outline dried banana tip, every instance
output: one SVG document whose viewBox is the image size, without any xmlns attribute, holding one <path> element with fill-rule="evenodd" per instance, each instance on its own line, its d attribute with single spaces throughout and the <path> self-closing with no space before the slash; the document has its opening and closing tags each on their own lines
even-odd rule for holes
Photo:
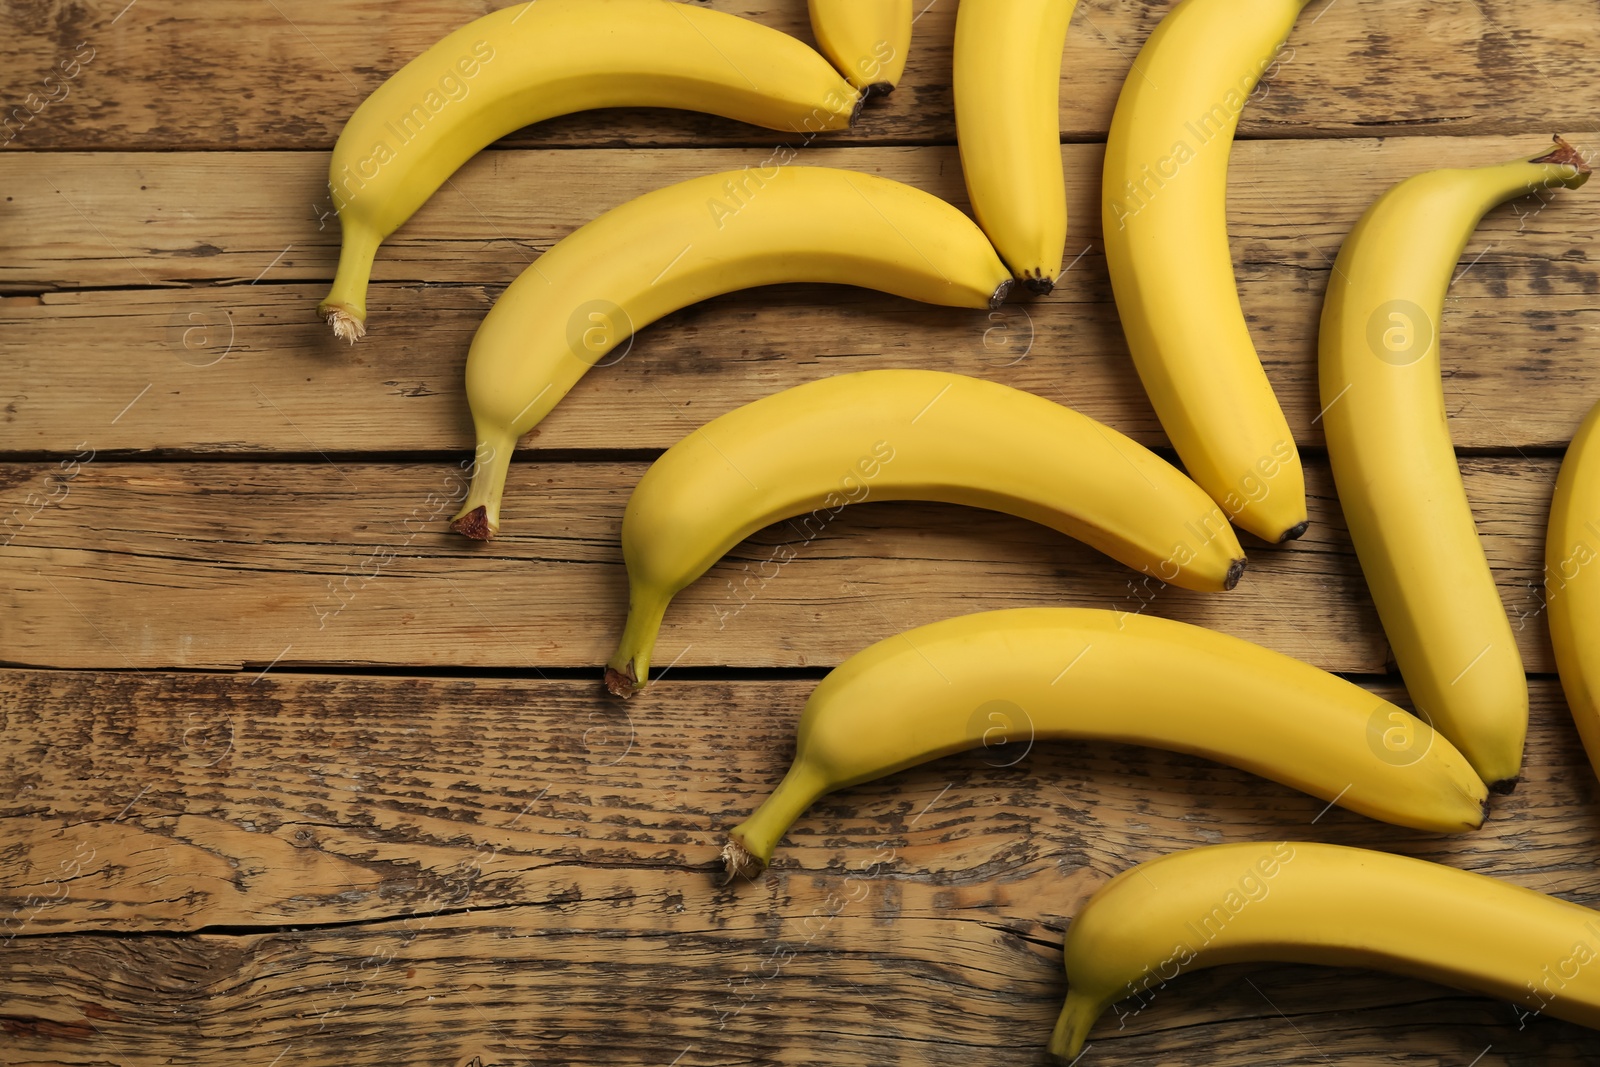
<svg viewBox="0 0 1600 1067">
<path fill-rule="evenodd" d="M 334 307 L 327 309 L 325 317 L 336 338 L 353 344 L 365 336 L 366 329 L 363 321 L 342 308 Z"/>
<path fill-rule="evenodd" d="M 636 680 L 630 670 L 621 670 L 608 666 L 604 673 L 604 684 L 607 690 L 614 696 L 625 699 L 631 696 L 636 690 Z"/>
<path fill-rule="evenodd" d="M 737 877 L 753 878 L 765 865 L 737 840 L 729 838 L 721 850 L 721 857 L 724 867 L 725 875 L 722 885 L 728 885 Z"/>
</svg>

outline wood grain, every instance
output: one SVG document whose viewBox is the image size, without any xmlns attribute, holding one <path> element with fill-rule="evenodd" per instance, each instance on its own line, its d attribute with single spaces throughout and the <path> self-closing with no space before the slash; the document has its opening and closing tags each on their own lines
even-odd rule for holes
<svg viewBox="0 0 1600 1067">
<path fill-rule="evenodd" d="M 271 663 L 504 668 L 592 668 L 609 657 L 626 612 L 626 583 L 618 539 L 623 508 L 644 463 L 518 463 L 510 471 L 501 534 L 491 543 L 472 543 L 445 529 L 465 488 L 454 464 L 227 463 L 147 465 L 98 460 L 41 477 L 36 466 L 0 467 L 0 498 L 11 510 L 0 559 L 4 654 L 10 662 L 61 667 L 259 669 Z M 1387 651 L 1322 463 L 1309 468 L 1312 531 L 1286 546 L 1248 545 L 1251 566 L 1239 588 L 1223 595 L 1168 588 L 1046 528 L 1001 514 L 944 505 L 867 502 L 847 510 L 814 537 L 782 523 L 754 535 L 673 601 L 654 660 L 658 671 L 675 666 L 823 667 L 908 627 L 972 611 L 1041 604 L 1065 604 L 1156 614 L 1221 629 L 1335 671 L 1381 672 Z M 1487 457 L 1464 460 L 1464 476 L 1485 547 L 1530 671 L 1553 671 L 1542 607 L 1543 539 L 1556 463 Z M 763 567 L 781 544 L 797 557 L 778 567 Z"/>
<path fill-rule="evenodd" d="M 229 282 L 331 279 L 338 243 L 337 220 L 315 209 L 325 190 L 325 153 L 185 152 L 177 153 L 12 153 L 0 159 L 0 175 L 12 191 L 5 210 L 30 224 L 8 233 L 0 284 L 13 292 Z M 768 157 L 759 149 L 639 149 L 481 153 L 383 246 L 374 269 L 381 280 L 505 285 L 542 250 L 597 214 L 656 187 L 710 172 L 760 165 Z M 1230 163 L 1229 222 L 1238 266 L 1282 264 L 1325 270 L 1353 222 L 1387 186 L 1424 168 L 1494 164 L 1550 144 L 1543 127 L 1510 135 L 1238 143 Z M 1499 264 L 1517 268 L 1502 295 L 1551 295 L 1596 276 L 1577 272 L 1594 248 L 1593 221 L 1600 213 L 1591 190 L 1528 197 L 1493 213 L 1466 254 L 1473 271 Z M 796 155 L 796 165 L 845 167 L 904 181 L 967 208 L 957 152 L 953 147 L 813 148 Z M 1071 233 L 1093 246 L 1101 236 L 1098 185 L 1103 145 L 1063 145 Z"/>
<path fill-rule="evenodd" d="M 21 506 L 0 555 L 0 598 L 5 656 L 10 662 L 64 667 L 258 669 L 272 663 L 532 669 L 545 667 L 599 669 L 619 636 L 628 597 L 618 538 L 623 507 L 644 463 L 514 464 L 497 540 L 472 543 L 445 528 L 465 490 L 456 464 L 242 463 L 142 464 L 97 460 L 42 481 L 32 466 L 0 467 L 0 501 L 45 501 L 37 512 Z M 1313 470 L 1313 533 L 1287 546 L 1256 546 L 1244 583 L 1229 594 L 1200 594 L 1166 587 L 1046 528 L 1000 514 L 951 506 L 867 502 L 848 510 L 817 535 L 781 524 L 756 535 L 675 600 L 656 652 L 655 666 L 821 667 L 913 625 L 977 610 L 1056 603 L 1158 613 L 1234 632 L 1333 670 L 1381 671 L 1386 651 L 1323 474 Z M 1473 492 L 1496 494 L 1495 513 L 1505 518 L 1488 543 L 1513 603 L 1536 566 L 1532 553 L 1544 512 L 1529 501 L 1553 483 L 1554 468 L 1513 464 Z M 799 557 L 780 567 L 761 567 L 781 543 Z M 1537 649 L 1545 639 L 1535 623 L 1524 636 Z"/>
<path fill-rule="evenodd" d="M 498 290 L 478 285 L 416 286 L 393 283 L 374 287 L 369 307 L 383 327 L 382 338 L 348 351 L 330 350 L 326 326 L 304 314 L 324 293 L 317 285 L 77 292 L 0 302 L 0 356 L 9 372 L 0 386 L 0 450 L 71 454 L 91 427 L 103 450 L 205 454 L 322 451 L 341 453 L 460 451 L 473 447 L 461 375 L 471 337 Z M 851 288 L 773 287 L 710 301 L 671 316 L 636 336 L 625 359 L 585 377 L 522 447 L 533 451 L 665 449 L 694 425 L 772 392 L 834 373 L 888 367 L 923 367 L 990 378 L 1072 406 L 1155 448 L 1167 443 L 1127 355 L 1096 246 L 1050 299 L 985 313 L 918 305 Z M 1445 311 L 1446 402 L 1457 447 L 1475 451 L 1562 450 L 1600 390 L 1588 344 L 1600 327 L 1600 309 L 1588 293 L 1566 292 L 1502 302 L 1487 291 L 1465 295 L 1465 278 Z M 1314 341 L 1326 275 L 1292 268 L 1257 267 L 1241 282 L 1279 400 L 1302 448 L 1322 447 Z M 1493 266 L 1473 284 L 1496 285 L 1520 278 L 1518 265 Z M 262 395 L 303 417 L 297 430 L 262 402 Z M 138 404 L 111 422 L 146 387 L 169 404 Z"/>
<path fill-rule="evenodd" d="M 602 209 L 666 180 L 753 161 L 747 152 L 638 150 L 487 153 L 383 247 L 368 340 L 353 348 L 336 343 L 312 311 L 333 268 L 336 223 L 319 230 L 310 212 L 322 157 L 302 154 L 32 155 L 0 157 L 0 171 L 30 226 L 7 235 L 0 290 L 100 287 L 0 300 L 0 450 L 73 452 L 91 431 L 100 450 L 356 452 L 471 448 L 470 423 L 459 383 L 470 337 L 500 289 L 541 250 Z M 1067 146 L 1074 227 L 1065 282 L 1050 298 L 988 312 L 935 308 L 851 287 L 789 286 L 751 291 L 696 305 L 640 332 L 622 362 L 589 375 L 529 441 L 536 448 L 665 448 L 697 423 L 772 391 L 828 373 L 881 366 L 927 366 L 992 377 L 1072 405 L 1154 446 L 1165 441 L 1127 357 L 1101 251 L 1095 191 L 1100 148 Z M 1460 448 L 1504 450 L 1563 447 L 1600 388 L 1587 345 L 1600 329 L 1595 234 L 1600 232 L 1600 200 L 1583 189 L 1546 205 L 1534 197 L 1496 210 L 1472 240 L 1442 324 L 1452 431 Z M 1438 162 L 1487 163 L 1539 147 L 1534 137 L 1242 144 L 1235 155 L 1231 216 L 1242 296 L 1265 365 L 1301 444 L 1321 445 L 1314 342 L 1328 270 L 1347 229 L 1386 184 Z M 817 151 L 809 161 L 881 172 L 965 203 L 953 149 L 852 149 Z M 526 202 L 531 187 L 549 187 L 535 213 Z M 122 409 L 148 386 L 153 400 Z"/>
<path fill-rule="evenodd" d="M 13 32 L 0 44 L 0 68 L 8 71 L 7 107 L 24 109 L 0 135 L 15 149 L 329 148 L 353 109 L 388 76 L 445 34 L 503 4 L 478 0 L 442 0 L 397 6 L 369 0 L 332 4 L 303 0 L 227 5 L 225 17 L 208 17 L 180 0 L 141 0 L 129 11 L 124 0 L 31 0 L 9 6 Z M 1549 127 L 1593 129 L 1594 115 L 1580 95 L 1563 90 L 1600 79 L 1600 59 L 1590 45 L 1600 33 L 1600 14 L 1588 5 L 1552 0 L 1439 0 L 1397 5 L 1378 0 L 1313 0 L 1241 121 L 1244 136 L 1366 136 L 1375 132 L 1500 133 Z M 1102 140 L 1130 63 L 1171 2 L 1083 0 L 1073 19 L 1063 59 L 1060 129 L 1068 140 Z M 873 143 L 952 143 L 954 136 L 950 73 L 956 2 L 935 0 L 920 6 L 905 77 L 896 93 L 873 104 L 853 129 L 837 139 Z M 556 119 L 515 135 L 512 143 L 539 146 L 769 144 L 774 133 L 700 115 L 637 108 Z M 812 43 L 803 0 L 715 0 L 707 6 L 752 18 Z M 63 78 L 61 63 L 87 55 L 75 78 Z"/>
<path fill-rule="evenodd" d="M 74 1063 L 104 1047 L 125 1063 L 154 1061 L 180 1042 L 190 1063 L 237 1044 L 248 1062 L 288 1061 L 369 1063 L 666 1062 L 693 1045 L 680 1063 L 813 1062 L 819 1033 L 839 1061 L 955 1063 L 978 1052 L 991 1063 L 1036 1063 L 1063 990 L 1058 949 L 1065 923 L 1089 893 L 1125 866 L 1193 843 L 1294 838 L 1385 848 L 1472 869 L 1595 906 L 1600 900 L 1593 864 L 1571 861 L 1600 844 L 1593 783 L 1553 682 L 1536 682 L 1526 778 L 1478 833 L 1447 838 L 1384 826 L 1243 773 L 1188 757 L 1117 745 L 1040 744 L 1019 761 L 986 751 L 952 757 L 825 798 L 792 829 L 774 867 L 756 883 L 720 888 L 709 874 L 720 830 L 743 816 L 781 775 L 808 682 L 664 682 L 624 709 L 581 682 L 0 671 L 9 746 L 0 773 L 15 786 L 0 805 L 8 840 L 0 912 L 11 916 L 0 952 L 1 1021 L 17 1055 Z M 1365 972 L 1238 966 L 1186 976 L 1118 1031 L 1113 1020 L 1096 1033 L 1096 1061 L 1134 1064 L 1207 1053 L 1209 1063 L 1361 1061 L 1394 1044 L 1428 1064 L 1494 1044 L 1502 1062 L 1555 1062 L 1593 1044 L 1592 1034 L 1549 1020 L 1519 1031 L 1510 1006 Z M 594 1041 L 597 1012 L 621 1002 L 603 1046 Z"/>
<path fill-rule="evenodd" d="M 726 888 L 713 878 L 720 832 L 746 815 L 784 772 L 800 707 L 822 670 L 879 637 L 957 613 L 1046 602 L 1148 612 L 1215 626 L 1334 669 L 1404 703 L 1333 496 L 1320 436 L 1313 339 L 1330 264 L 1353 221 L 1388 184 L 1426 168 L 1494 163 L 1536 149 L 1553 130 L 1600 149 L 1600 126 L 1581 87 L 1600 81 L 1600 10 L 1568 0 L 1313 0 L 1244 117 L 1230 173 L 1229 223 L 1241 296 L 1262 358 L 1309 463 L 1313 532 L 1292 546 L 1248 546 L 1253 566 L 1235 593 L 1207 597 L 1149 585 L 1082 546 L 1018 520 L 952 507 L 871 502 L 846 511 L 771 581 L 743 584 L 795 531 L 763 530 L 677 600 L 657 654 L 661 680 L 626 705 L 602 695 L 595 673 L 621 626 L 626 594 L 617 531 L 628 492 L 656 452 L 733 406 L 827 373 L 920 365 L 990 377 L 1068 403 L 1159 448 L 1165 441 L 1126 358 L 1100 248 L 1100 145 L 1131 58 L 1172 0 L 1081 0 L 1068 40 L 1060 117 L 1071 221 L 1068 274 L 1053 296 L 989 314 L 925 307 L 861 290 L 790 285 L 711 300 L 642 331 L 622 364 L 591 374 L 532 436 L 512 471 L 501 539 L 482 546 L 445 532 L 472 437 L 459 382 L 471 334 L 503 287 L 550 245 L 602 211 L 671 180 L 760 162 L 787 140 L 803 162 L 880 172 L 965 206 L 948 79 L 956 0 L 922 1 L 905 83 L 846 132 L 810 143 L 694 113 L 630 110 L 572 116 L 522 131 L 474 160 L 379 252 L 368 341 L 337 346 L 312 312 L 335 268 L 337 225 L 324 186 L 330 147 L 355 104 L 408 59 L 497 0 L 196 5 L 171 0 L 18 0 L 5 6 L 0 65 L 0 679 L 0 1063 L 501 1066 L 512 1064 L 1037 1064 L 1063 993 L 1061 935 L 1087 894 L 1130 865 L 1193 844 L 1297 837 L 1386 849 L 1454 864 L 1600 908 L 1600 796 L 1554 678 L 1537 580 L 1556 457 L 1600 389 L 1591 351 L 1600 323 L 1600 201 L 1592 188 L 1498 208 L 1472 237 L 1442 322 L 1448 412 L 1485 546 L 1530 671 L 1533 713 L 1524 780 L 1478 833 L 1447 838 L 1390 828 L 1228 767 L 1131 746 L 1056 744 L 951 757 L 825 798 L 796 823 L 765 876 Z M 1099 1026 L 1082 1067 L 1176 1063 L 1551 1065 L 1595 1062 L 1596 1034 L 1546 1018 L 1523 1027 L 1509 1005 L 1371 972 L 1260 965 L 1187 974 L 1138 1014 Z M 811 40 L 803 0 L 695 0 Z"/>
</svg>

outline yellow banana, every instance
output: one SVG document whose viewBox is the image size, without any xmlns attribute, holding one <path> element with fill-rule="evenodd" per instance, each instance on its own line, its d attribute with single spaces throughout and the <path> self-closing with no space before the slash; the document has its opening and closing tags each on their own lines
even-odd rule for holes
<svg viewBox="0 0 1600 1067">
<path fill-rule="evenodd" d="M 913 17 L 911 0 L 809 0 L 810 22 L 820 50 L 848 80 L 867 97 L 891 92 L 902 76 L 910 47 Z"/>
<path fill-rule="evenodd" d="M 1544 1014 L 1590 1027 L 1600 1027 L 1600 912 L 1494 878 L 1408 857 L 1307 841 L 1202 846 L 1147 862 L 1118 874 L 1092 896 L 1067 927 L 1064 954 L 1069 993 L 1050 1042 L 1050 1053 L 1062 1063 L 1076 1058 L 1097 1018 L 1114 1003 L 1123 1025 L 1179 974 L 1226 963 L 1277 962 L 1373 968 L 1512 1001 L 1529 1009 L 1520 1018 Z"/>
<path fill-rule="evenodd" d="M 799 529 L 808 541 L 848 503 L 866 500 L 919 500 L 972 505 L 1017 515 L 1066 533 L 1159 580 L 1201 591 L 1231 589 L 1244 570 L 1244 555 L 1232 530 L 1213 501 L 1171 465 L 1133 440 L 1069 408 L 998 383 L 950 373 L 919 370 L 879 370 L 840 375 L 793 387 L 720 416 L 668 450 L 645 474 L 627 504 L 621 536 L 630 585 L 630 611 L 623 637 L 606 670 L 607 686 L 621 696 L 644 684 L 663 615 L 672 598 L 747 536 L 772 523 L 805 515 Z"/>
<path fill-rule="evenodd" d="M 1364 815 L 1405 826 L 1450 833 L 1478 827 L 1487 792 L 1463 757 L 1424 723 L 1348 681 L 1238 638 L 1172 620 L 1096 609 L 1036 608 L 979 613 L 923 626 L 875 644 L 845 661 L 817 685 L 799 720 L 794 761 L 783 780 L 755 814 L 732 830 L 722 856 L 731 876 L 764 867 L 786 829 L 821 795 L 966 749 L 1070 738 L 1134 743 L 1205 756 L 1281 782 Z"/>
<path fill-rule="evenodd" d="M 1445 296 L 1457 261 L 1481 216 L 1496 204 L 1543 187 L 1580 185 L 1588 176 L 1580 157 L 1562 142 L 1554 152 L 1493 167 L 1437 170 L 1414 176 L 1386 191 L 1362 217 L 1340 250 L 1328 286 L 1319 340 L 1319 377 L 1329 458 L 1346 522 L 1392 652 L 1418 711 L 1459 747 L 1487 782 L 1507 790 L 1519 774 L 1529 706 L 1526 679 L 1513 634 L 1478 536 L 1450 439 L 1442 387 L 1438 340 Z"/>
<path fill-rule="evenodd" d="M 1189 474 L 1219 502 L 1235 524 L 1272 543 L 1297 538 L 1307 527 L 1303 470 L 1293 437 L 1252 343 L 1237 292 L 1226 228 L 1227 169 L 1233 138 L 1242 109 L 1308 0 L 1183 0 L 1160 23 L 1136 58 L 1119 97 L 1108 137 L 1102 187 L 1104 244 L 1116 303 L 1136 368 L 1163 427 Z"/>
<path fill-rule="evenodd" d="M 832 282 L 863 286 L 931 303 L 974 308 L 998 307 L 1012 280 L 982 232 L 963 213 L 934 196 L 890 179 L 837 169 L 788 166 L 777 156 L 768 165 L 694 178 L 647 194 L 604 214 L 557 243 L 521 275 L 498 299 L 474 337 L 467 360 L 466 386 L 477 434 L 477 461 L 467 499 L 452 526 L 469 537 L 486 538 L 497 530 L 504 480 L 516 440 L 539 423 L 587 370 L 633 332 L 682 307 L 733 290 L 783 282 Z"/>
<path fill-rule="evenodd" d="M 1061 271 L 1067 231 L 1066 195 L 1060 142 L 1059 95 L 1063 47 L 1077 0 L 962 0 L 958 9 L 953 64 L 953 88 L 958 142 L 967 189 L 976 218 L 1020 283 L 1034 293 L 1050 293 Z"/>
<path fill-rule="evenodd" d="M 1545 579 L 1549 628 L 1560 679 L 1572 715 L 1594 770 L 1600 776 L 1600 405 L 1595 405 L 1570 444 L 1557 480 L 1547 533 Z"/>
<path fill-rule="evenodd" d="M 487 145 L 521 127 L 556 116 L 597 108 L 647 106 L 697 110 L 778 130 L 816 132 L 846 128 L 859 105 L 859 96 L 817 52 L 790 36 L 747 19 L 668 0 L 539 0 L 503 8 L 451 33 L 394 74 L 358 107 L 341 133 L 334 150 L 328 181 L 343 233 L 340 260 L 332 290 L 318 308 L 339 337 L 353 341 L 364 334 L 366 290 L 379 243 L 414 214 L 459 167 Z"/>
</svg>

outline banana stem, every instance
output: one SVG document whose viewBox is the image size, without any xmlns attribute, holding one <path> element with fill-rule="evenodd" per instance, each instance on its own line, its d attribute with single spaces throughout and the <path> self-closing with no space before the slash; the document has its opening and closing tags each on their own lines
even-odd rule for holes
<svg viewBox="0 0 1600 1067">
<path fill-rule="evenodd" d="M 328 295 L 319 306 L 318 311 L 329 323 L 337 338 L 353 343 L 365 335 L 366 306 L 365 299 L 375 257 L 382 239 L 362 223 L 348 221 L 348 216 L 340 214 L 342 235 L 340 256 L 335 279 Z"/>
<path fill-rule="evenodd" d="M 1104 1009 L 1103 1005 L 1096 1005 L 1087 998 L 1069 989 L 1065 1003 L 1057 1021 L 1047 1049 L 1052 1058 L 1062 1065 L 1070 1064 L 1079 1055 L 1090 1031 Z"/>
<path fill-rule="evenodd" d="M 740 875 L 751 877 L 768 865 L 777 844 L 790 827 L 829 787 L 826 777 L 797 756 L 782 781 L 751 816 L 728 832 L 728 843 L 722 852 L 728 881 Z"/>
<path fill-rule="evenodd" d="M 468 537 L 477 540 L 490 540 L 498 529 L 505 481 L 518 436 L 512 431 L 478 425 L 477 442 L 469 491 L 461 509 L 452 519 L 450 528 Z"/>
<path fill-rule="evenodd" d="M 1591 172 L 1581 153 L 1557 135 L 1553 147 L 1540 155 L 1532 158 L 1525 156 L 1509 162 L 1500 168 L 1485 168 L 1486 172 L 1504 173 L 1505 181 L 1494 192 L 1494 196 L 1479 213 L 1480 217 L 1492 206 L 1517 197 L 1559 187 L 1574 189 L 1586 184 Z"/>
<path fill-rule="evenodd" d="M 1548 164 L 1573 168 L 1575 172 L 1564 184 L 1569 188 L 1575 188 L 1582 185 L 1592 171 L 1582 153 L 1559 135 L 1553 137 L 1555 147 L 1548 152 L 1529 161 L 1538 164 Z"/>
<path fill-rule="evenodd" d="M 626 698 L 646 685 L 652 652 L 659 634 L 660 625 L 672 596 L 630 586 L 630 608 L 623 635 L 615 652 L 606 665 L 605 685 L 613 695 Z"/>
</svg>

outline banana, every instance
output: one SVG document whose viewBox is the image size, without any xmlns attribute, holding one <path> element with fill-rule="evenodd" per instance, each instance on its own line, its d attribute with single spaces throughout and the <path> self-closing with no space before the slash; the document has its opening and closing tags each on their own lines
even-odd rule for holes
<svg viewBox="0 0 1600 1067">
<path fill-rule="evenodd" d="M 1549 629 L 1560 678 L 1572 716 L 1595 771 L 1600 776 L 1600 575 L 1600 445 L 1600 405 L 1593 407 L 1569 447 L 1556 482 L 1547 535 L 1545 577 Z"/>
<path fill-rule="evenodd" d="M 651 192 L 608 212 L 561 240 L 515 280 L 494 305 L 474 337 L 467 360 L 466 386 L 477 434 L 477 459 L 468 496 L 452 527 L 470 537 L 485 538 L 496 532 L 506 471 L 517 439 L 538 424 L 586 371 L 625 337 L 674 310 L 729 291 L 782 282 L 828 282 L 858 285 L 931 303 L 982 309 L 998 306 L 1012 283 L 1009 273 L 977 226 L 956 208 L 929 194 L 886 178 L 838 169 L 786 166 L 780 153 L 763 165 L 695 178 Z"/>
<path fill-rule="evenodd" d="M 630 586 L 630 612 L 619 647 L 607 665 L 606 683 L 619 696 L 644 685 L 660 624 L 670 600 L 747 536 L 772 523 L 806 514 L 799 531 L 809 541 L 848 503 L 866 500 L 919 500 L 972 505 L 1017 515 L 1066 533 L 1157 579 L 1202 592 L 1233 588 L 1246 563 L 1232 529 L 1212 500 L 1166 461 L 1108 426 L 1041 397 L 986 380 L 926 370 L 876 370 L 834 376 L 781 391 L 716 418 L 666 452 L 643 476 L 624 511 L 622 539 Z"/>
<path fill-rule="evenodd" d="M 1183 0 L 1163 18 L 1136 58 L 1119 97 L 1108 137 L 1102 187 L 1104 245 L 1117 308 L 1137 371 L 1163 427 L 1191 477 L 1212 495 L 1238 526 L 1274 544 L 1299 537 L 1307 527 L 1303 470 L 1293 437 L 1255 351 L 1239 300 L 1226 228 L 1227 168 L 1240 113 L 1308 0 Z"/>
<path fill-rule="evenodd" d="M 1600 1027 L 1600 912 L 1494 878 L 1417 859 L 1345 846 L 1300 842 L 1220 844 L 1179 852 L 1138 865 L 1115 876 L 1086 902 L 1067 928 L 1063 953 L 1069 990 L 1050 1043 L 1050 1053 L 1063 1064 L 1076 1058 L 1097 1018 L 1112 1004 L 1126 999 L 1131 1008 L 1117 1011 L 1122 1024 L 1179 974 L 1225 963 L 1277 962 L 1370 968 L 1432 981 L 1523 1005 L 1520 1022 L 1541 1013 L 1590 1027 Z"/>
<path fill-rule="evenodd" d="M 1458 751 L 1424 723 L 1352 683 L 1241 639 L 1173 620 L 1097 609 L 1035 608 L 978 613 L 923 626 L 869 647 L 838 666 L 815 688 L 799 720 L 794 761 L 783 780 L 754 814 L 731 831 L 722 856 L 730 876 L 760 869 L 790 825 L 821 795 L 969 748 L 1041 739 L 1086 739 L 1132 743 L 1206 756 L 1280 782 L 1362 814 L 1404 826 L 1449 833 L 1478 827 L 1482 821 L 1487 790 Z"/>
<path fill-rule="evenodd" d="M 1542 187 L 1581 185 L 1588 173 L 1577 153 L 1561 141 L 1553 152 L 1499 166 L 1426 172 L 1393 186 L 1370 207 L 1344 242 L 1328 285 L 1319 338 L 1319 378 L 1330 463 L 1350 535 L 1399 669 L 1417 709 L 1460 748 L 1486 781 L 1507 790 L 1519 774 L 1529 706 L 1526 678 L 1513 634 L 1478 536 L 1447 428 L 1438 340 L 1445 296 L 1457 261 L 1480 218 L 1494 205 Z"/>
<path fill-rule="evenodd" d="M 394 74 L 358 107 L 341 133 L 333 153 L 329 184 L 342 229 L 340 260 L 332 290 L 318 308 L 339 337 L 353 342 L 365 333 L 365 294 L 379 243 L 414 214 L 458 168 L 485 146 L 525 125 L 582 110 L 630 106 L 667 107 L 701 111 L 778 130 L 814 133 L 846 127 L 860 106 L 859 94 L 815 51 L 793 37 L 744 18 L 665 0 L 539 0 L 503 8 L 451 33 Z"/>
<path fill-rule="evenodd" d="M 1060 142 L 1059 93 L 1063 49 L 1076 0 L 962 0 L 958 8 L 953 63 L 953 87 L 958 143 L 966 184 L 974 215 L 1020 283 L 1034 293 L 1050 293 L 1061 271 L 1067 231 L 1066 195 Z"/>
<path fill-rule="evenodd" d="M 810 22 L 820 50 L 849 81 L 867 97 L 890 93 L 902 77 L 910 45 L 913 19 L 911 0 L 809 0 Z"/>
</svg>

